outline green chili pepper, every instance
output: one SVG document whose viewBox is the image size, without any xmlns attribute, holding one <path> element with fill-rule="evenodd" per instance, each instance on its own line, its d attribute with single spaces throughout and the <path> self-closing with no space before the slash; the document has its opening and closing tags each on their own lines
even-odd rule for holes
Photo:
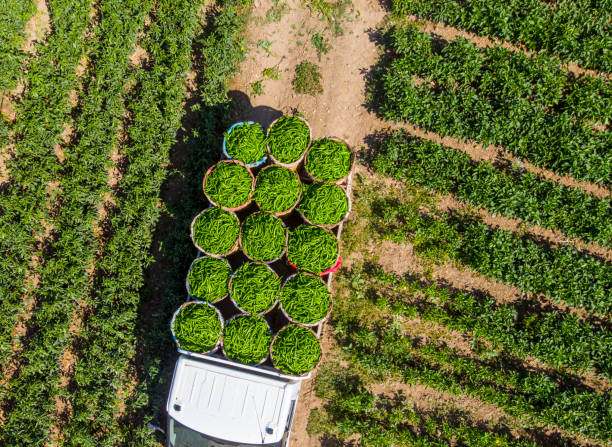
<svg viewBox="0 0 612 447">
<path fill-rule="evenodd" d="M 279 213 L 289 210 L 298 201 L 302 188 L 300 180 L 296 173 L 286 168 L 278 166 L 272 166 L 262 170 L 257 176 L 254 196 L 254 200 L 262 211 L 274 213 Z"/>
<path fill-rule="evenodd" d="M 267 266 L 248 262 L 242 265 L 235 273 L 232 279 L 230 289 L 230 295 L 240 309 L 247 313 L 258 313 L 263 312 L 271 308 L 274 304 L 277 298 L 281 284 L 281 279 L 272 271 Z"/>
<path fill-rule="evenodd" d="M 246 164 L 252 164 L 257 162 L 267 155 L 267 151 L 265 137 L 263 130 L 259 124 L 244 123 L 233 128 L 230 133 L 227 132 L 224 134 L 227 154 L 233 159 L 240 161 Z"/>
<path fill-rule="evenodd" d="M 335 181 L 347 176 L 351 168 L 351 153 L 348 147 L 343 143 L 333 140 L 325 138 L 321 138 L 312 143 L 306 158 L 305 168 L 315 179 L 325 181 Z"/>
<path fill-rule="evenodd" d="M 237 242 L 240 229 L 240 223 L 237 217 L 230 212 L 217 207 L 214 207 L 206 210 L 198 216 L 196 218 L 193 224 L 193 243 L 207 254 L 218 255 L 224 255 L 231 251 Z"/>
<path fill-rule="evenodd" d="M 319 341 L 311 330 L 295 325 L 289 325 L 280 331 L 275 339 L 271 349 L 272 360 L 275 367 L 288 374 L 300 375 L 310 371 L 316 366 L 321 356 L 322 352 Z"/>
<path fill-rule="evenodd" d="M 228 285 L 231 274 L 231 269 L 227 263 L 221 259 L 210 257 L 203 257 L 194 261 L 190 269 L 187 279 L 189 286 L 189 294 L 200 301 L 216 302 L 228 294 Z"/>
<path fill-rule="evenodd" d="M 343 190 L 337 185 L 332 183 L 316 182 L 310 185 L 305 186 L 303 195 L 297 208 L 307 220 L 316 225 L 331 225 L 339 223 L 345 217 L 348 212 L 348 198 Z"/>
<path fill-rule="evenodd" d="M 247 203 L 250 199 L 252 191 L 252 178 L 249 170 L 244 166 L 234 162 L 220 162 L 211 170 L 206 179 L 205 184 L 205 192 L 212 202 L 218 205 L 230 208 L 237 207 Z"/>
<path fill-rule="evenodd" d="M 331 233 L 321 228 L 315 226 L 301 225 L 290 232 L 288 243 L 288 260 L 299 269 L 313 273 L 318 274 L 334 266 L 338 258 L 338 242 L 335 236 Z"/>
<path fill-rule="evenodd" d="M 242 223 L 241 232 L 242 248 L 245 254 L 256 261 L 265 262 L 273 261 L 282 255 L 286 242 L 286 230 L 283 225 L 281 220 L 269 214 L 260 212 L 251 215 Z"/>
<path fill-rule="evenodd" d="M 269 327 L 264 318 L 257 315 L 241 315 L 227 322 L 223 334 L 223 345 L 225 353 L 229 358 L 245 364 L 257 364 L 263 361 L 268 354 L 272 338 Z"/>
<path fill-rule="evenodd" d="M 209 352 L 217 343 L 222 331 L 222 324 L 216 309 L 209 305 L 202 303 L 190 303 L 182 308 L 175 317 L 174 322 L 174 333 L 181 348 L 187 351 L 194 352 Z"/>
<path fill-rule="evenodd" d="M 309 143 L 310 133 L 308 126 L 303 121 L 296 117 L 288 116 L 283 116 L 270 128 L 267 140 L 271 155 L 279 162 L 288 164 L 297 161 L 304 153 Z"/>
<path fill-rule="evenodd" d="M 319 278 L 305 273 L 298 273 L 284 284 L 279 295 L 279 301 L 283 309 L 292 320 L 298 323 L 307 324 L 313 324 L 322 320 L 327 314 L 331 306 L 331 294 L 328 289 L 326 284 Z"/>
</svg>

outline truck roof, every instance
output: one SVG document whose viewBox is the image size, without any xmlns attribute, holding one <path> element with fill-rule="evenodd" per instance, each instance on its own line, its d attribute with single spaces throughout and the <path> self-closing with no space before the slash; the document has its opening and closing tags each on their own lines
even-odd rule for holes
<svg viewBox="0 0 612 447">
<path fill-rule="evenodd" d="M 245 444 L 266 444 L 278 442 L 282 437 L 289 414 L 292 408 L 291 401 L 296 400 L 299 392 L 300 384 L 264 376 L 236 368 L 232 368 L 182 355 L 177 362 L 167 407 L 168 414 L 182 424 L 196 431 L 216 439 Z"/>
</svg>

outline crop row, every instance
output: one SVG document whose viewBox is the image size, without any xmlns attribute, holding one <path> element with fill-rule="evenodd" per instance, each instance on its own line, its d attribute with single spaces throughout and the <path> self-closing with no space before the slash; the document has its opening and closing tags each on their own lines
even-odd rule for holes
<svg viewBox="0 0 612 447">
<path fill-rule="evenodd" d="M 612 247 L 612 204 L 609 198 L 599 199 L 576 188 L 570 188 L 517 168 L 497 169 L 489 161 L 476 162 L 463 152 L 419 138 L 412 138 L 404 132 L 399 131 L 384 140 L 372 163 L 376 171 L 413 185 L 422 185 L 444 194 L 453 193 L 459 199 L 510 218 L 518 218 L 530 223 L 558 230 L 568 235 Z"/>
<path fill-rule="evenodd" d="M 366 389 L 361 380 L 347 369 L 339 369 L 332 372 L 328 369 L 320 372 L 316 377 L 315 388 L 318 396 L 324 399 L 324 406 L 311 412 L 309 424 L 309 432 L 333 434 L 344 440 L 358 433 L 362 446 L 390 447 L 400 445 L 412 445 L 424 447 L 439 447 L 451 445 L 468 445 L 474 447 L 502 446 L 509 447 L 534 447 L 538 444 L 526 439 L 514 439 L 506 433 L 478 425 L 466 414 L 455 409 L 449 412 L 439 408 L 424 411 L 413 404 L 407 397 L 400 393 L 375 395 Z"/>
<path fill-rule="evenodd" d="M 127 411 L 137 417 L 141 424 L 158 416 L 158 411 L 165 403 L 167 388 L 174 366 L 175 345 L 168 331 L 168 323 L 177 307 L 185 301 L 185 275 L 193 258 L 185 254 L 191 253 L 195 256 L 196 252 L 189 234 L 189 228 L 194 216 L 205 207 L 202 191 L 202 178 L 208 167 L 218 160 L 222 134 L 228 127 L 231 102 L 227 94 L 227 83 L 236 72 L 238 62 L 244 58 L 246 44 L 243 36 L 252 0 L 219 0 L 217 12 L 211 16 L 204 32 L 194 39 L 194 57 L 197 62 L 194 67 L 198 80 L 197 103 L 192 109 L 195 113 L 194 128 L 189 129 L 182 149 L 185 158 L 180 167 L 180 173 L 169 180 L 184 192 L 178 196 L 169 198 L 165 205 L 172 218 L 173 229 L 164 235 L 161 247 L 162 268 L 165 273 L 165 287 L 154 293 L 155 286 L 149 288 L 148 292 L 163 296 L 163 303 L 154 311 L 150 329 L 144 334 L 143 363 L 139 365 L 142 381 L 133 396 L 127 403 Z M 136 432 L 133 423 L 127 422 L 122 430 L 133 445 L 154 445 L 152 433 Z"/>
<path fill-rule="evenodd" d="M 36 6 L 32 0 L 9 0 L 3 2 L 0 23 L 0 66 L 3 70 L 0 74 L 0 98 L 3 93 L 7 93 L 14 89 L 23 72 L 22 64 L 25 58 L 25 54 L 22 49 L 23 44 L 26 37 L 25 32 L 25 26 L 36 10 Z"/>
<path fill-rule="evenodd" d="M 412 14 L 418 17 L 446 23 L 486 36 L 491 35 L 517 44 L 521 44 L 534 51 L 544 50 L 566 61 L 574 61 L 586 67 L 608 72 L 612 72 L 612 59 L 610 53 L 612 46 L 609 24 L 612 17 L 612 3 L 608 0 L 562 0 L 554 3 L 538 0 L 471 0 L 467 1 L 455 0 L 393 0 L 393 12 L 401 15 Z"/>
<path fill-rule="evenodd" d="M 383 236 L 400 243 L 410 240 L 414 245 L 416 251 L 426 257 L 454 259 L 489 277 L 518 287 L 523 291 L 546 295 L 555 301 L 602 314 L 608 314 L 612 309 L 612 266 L 607 262 L 592 256 L 586 255 L 569 246 L 547 247 L 527 235 L 521 236 L 512 232 L 490 227 L 470 216 L 459 214 L 438 217 L 431 214 L 422 214 L 409 203 L 404 204 L 394 200 L 382 198 L 373 203 L 373 212 L 381 218 L 378 228 Z"/>
<path fill-rule="evenodd" d="M 30 263 L 36 257 L 40 258 L 42 253 L 38 240 L 51 220 L 48 205 L 55 202 L 57 190 L 50 193 L 50 184 L 56 180 L 61 166 L 53 150 L 61 137 L 64 124 L 69 121 L 70 107 L 68 103 L 69 94 L 76 86 L 75 70 L 79 61 L 85 53 L 84 32 L 89 20 L 91 0 L 68 1 L 64 0 L 52 0 L 47 3 L 52 18 L 54 31 L 38 49 L 38 57 L 30 63 L 25 81 L 26 90 L 22 103 L 17 105 L 17 119 L 13 127 L 14 137 L 13 157 L 7 160 L 8 179 L 0 196 L 0 253 L 0 287 L 3 292 L 0 307 L 0 362 L 4 364 L 11 351 L 17 314 L 23 312 L 23 296 L 32 290 L 25 285 L 26 277 L 35 273 L 30 271 Z"/>
<path fill-rule="evenodd" d="M 584 435 L 597 440 L 608 440 L 612 434 L 612 403 L 610 396 L 581 385 L 574 385 L 572 380 L 558 374 L 554 377 L 543 372 L 526 370 L 512 359 L 499 352 L 496 356 L 465 355 L 446 345 L 423 341 L 422 337 L 405 335 L 400 321 L 383 317 L 374 322 L 370 319 L 364 321 L 350 312 L 337 312 L 333 316 L 336 336 L 342 349 L 370 373 L 382 380 L 391 376 L 399 377 L 411 384 L 421 383 L 440 391 L 458 395 L 473 395 L 485 402 L 498 406 L 519 419 L 527 426 L 554 425 L 571 433 Z M 359 307 L 356 298 L 351 295 L 351 304 L 346 307 Z"/>
<path fill-rule="evenodd" d="M 413 26 L 405 29 L 394 28 L 391 32 L 392 47 L 397 57 L 387 65 L 383 64 L 377 75 L 377 89 L 371 92 L 381 114 L 388 119 L 408 121 L 429 131 L 488 144 L 501 145 L 518 157 L 525 157 L 537 165 L 584 180 L 606 184 L 612 183 L 612 154 L 607 150 L 612 143 L 612 134 L 609 130 L 595 131 L 592 124 L 578 117 L 586 115 L 591 118 L 596 115 L 602 119 L 610 116 L 610 87 L 602 81 L 601 95 L 594 95 L 590 88 L 595 81 L 584 80 L 575 84 L 566 85 L 563 76 L 550 75 L 545 63 L 502 48 L 479 49 L 461 37 L 441 47 L 432 45 L 432 37 Z M 567 97 L 563 96 L 564 88 L 571 92 Z M 585 84 L 584 90 L 579 86 Z"/>
<path fill-rule="evenodd" d="M 185 71 L 191 66 L 191 45 L 198 25 L 197 12 L 202 0 L 164 0 L 157 3 L 155 18 L 141 44 L 148 56 L 149 67 L 137 69 L 135 87 L 127 104 L 132 121 L 127 129 L 128 139 L 121 152 L 129 162 L 118 184 L 117 210 L 110 219 L 112 236 L 104 246 L 95 268 L 103 274 L 95 281 L 92 299 L 94 310 L 80 344 L 80 360 L 75 370 L 74 381 L 77 386 L 70 397 L 74 415 L 65 432 L 76 444 L 86 446 L 117 445 L 125 434 L 119 427 L 120 422 L 117 418 L 117 396 L 133 379 L 132 360 L 135 354 L 138 316 L 145 269 L 150 257 L 149 251 L 153 230 L 162 210 L 158 205 L 160 190 L 166 175 L 170 147 L 174 142 L 183 112 Z M 134 397 L 140 406 L 146 404 L 146 395 L 138 388 Z M 130 436 L 138 435 L 137 427 L 129 427 Z"/>
<path fill-rule="evenodd" d="M 592 369 L 612 378 L 612 333 L 604 327 L 584 321 L 566 311 L 542 308 L 536 301 L 525 299 L 510 303 L 498 303 L 492 296 L 458 291 L 452 292 L 435 284 L 425 284 L 409 276 L 399 277 L 375 265 L 368 265 L 352 272 L 354 279 L 351 285 L 353 295 L 368 295 L 380 308 L 388 308 L 405 315 L 417 314 L 424 320 L 436 322 L 455 330 L 471 333 L 475 339 L 484 338 L 495 348 L 502 348 L 510 354 L 522 357 L 532 356 L 555 368 L 570 368 L 580 372 Z"/>
<path fill-rule="evenodd" d="M 18 376 L 9 383 L 9 392 L 14 403 L 5 423 L 2 439 L 7 445 L 41 445 L 52 437 L 50 429 L 56 422 L 54 411 L 58 399 L 67 398 L 69 391 L 60 385 L 62 356 L 70 349 L 74 336 L 70 329 L 71 321 L 78 309 L 78 303 L 89 304 L 87 298 L 91 284 L 89 271 L 98 249 L 94 226 L 99 217 L 98 207 L 108 189 L 108 173 L 113 145 L 117 144 L 118 130 L 125 112 L 122 100 L 130 54 L 134 47 L 136 36 L 153 1 L 148 0 L 109 0 L 99 5 L 99 22 L 92 41 L 90 78 L 80 98 L 80 114 L 74 119 L 76 141 L 64 149 L 65 160 L 60 175 L 61 206 L 53 222 L 57 236 L 52 243 L 50 255 L 46 256 L 40 272 L 40 280 L 35 293 L 41 305 L 34 313 L 30 324 L 37 329 L 30 337 L 29 345 L 22 355 L 23 366 Z"/>
</svg>

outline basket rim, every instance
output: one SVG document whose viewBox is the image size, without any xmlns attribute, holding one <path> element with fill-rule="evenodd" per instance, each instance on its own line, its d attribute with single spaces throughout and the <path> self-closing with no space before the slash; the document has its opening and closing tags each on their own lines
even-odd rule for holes
<svg viewBox="0 0 612 447">
<path fill-rule="evenodd" d="M 263 212 L 274 215 L 276 217 L 283 217 L 289 214 L 298 206 L 303 194 L 304 189 L 303 187 L 304 185 L 299 176 L 298 173 L 284 166 L 276 165 L 268 165 L 261 169 L 255 177 L 255 185 L 253 191 L 253 201 L 257 206 L 260 212 Z M 300 190 L 297 198 L 293 205 L 288 209 L 283 211 L 275 212 L 267 211 L 262 209 L 256 198 L 256 194 L 257 180 L 261 174 L 261 173 L 271 168 L 282 168 L 286 169 L 294 174 L 297 178 L 300 185 Z"/>
<path fill-rule="evenodd" d="M 324 272 L 335 266 L 340 258 L 340 242 L 336 235 L 329 229 L 324 227 L 305 223 L 299 225 L 292 230 L 294 231 L 301 226 L 318 228 L 332 235 L 337 243 L 337 255 L 336 260 L 333 265 L 322 271 Z M 323 276 L 322 272 L 318 273 L 312 272 L 301 268 L 296 265 L 298 264 L 293 263 L 289 256 L 289 249 L 288 251 L 289 246 L 288 242 L 290 237 L 288 235 L 286 252 L 287 254 L 287 259 L 288 263 L 299 271 L 307 272 L 319 276 Z"/>
<path fill-rule="evenodd" d="M 295 207 L 300 216 L 307 224 L 320 227 L 324 229 L 330 230 L 336 227 L 342 223 L 347 221 L 350 215 L 352 208 L 352 200 L 349 194 L 348 194 L 346 186 L 337 183 L 331 182 L 325 182 L 316 180 L 312 183 L 332 184 L 338 187 L 343 191 L 348 203 L 348 207 L 346 212 L 342 219 L 335 223 L 331 224 L 317 224 L 308 219 L 299 208 L 298 210 L 299 204 Z"/>
</svg>

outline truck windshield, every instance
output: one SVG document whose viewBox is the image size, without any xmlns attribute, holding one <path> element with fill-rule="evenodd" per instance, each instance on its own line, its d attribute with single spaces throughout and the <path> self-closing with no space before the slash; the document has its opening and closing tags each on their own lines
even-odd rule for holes
<svg viewBox="0 0 612 447">
<path fill-rule="evenodd" d="M 210 438 L 187 427 L 181 424 L 172 418 L 170 418 L 169 425 L 169 430 L 168 434 L 170 447 L 223 447 L 227 446 L 236 447 L 254 447 L 254 444 L 242 444 Z M 281 442 L 274 444 L 259 444 L 256 446 L 267 447 L 281 447 Z"/>
</svg>

